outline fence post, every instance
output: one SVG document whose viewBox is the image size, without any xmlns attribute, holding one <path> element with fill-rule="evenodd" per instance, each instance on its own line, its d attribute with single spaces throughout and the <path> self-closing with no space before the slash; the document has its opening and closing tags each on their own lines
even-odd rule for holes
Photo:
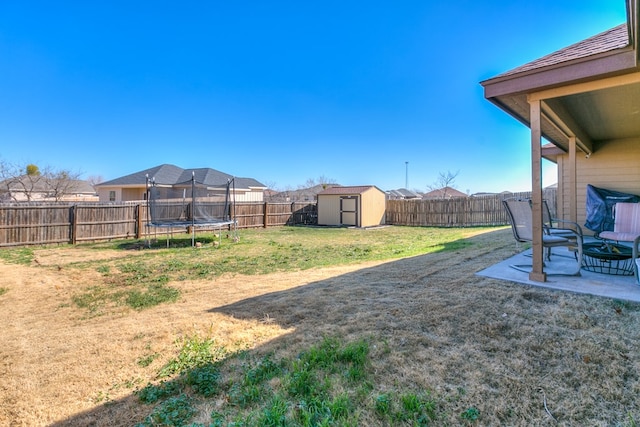
<svg viewBox="0 0 640 427">
<path fill-rule="evenodd" d="M 264 202 L 263 209 L 263 224 L 264 228 L 267 228 L 268 226 L 268 202 Z"/>
<path fill-rule="evenodd" d="M 141 239 L 142 235 L 142 231 L 143 223 L 142 225 L 141 204 L 137 204 L 135 209 L 136 225 L 135 236 L 137 240 Z"/>
<path fill-rule="evenodd" d="M 70 206 L 71 231 L 70 229 L 71 239 L 71 245 L 75 245 L 77 241 L 77 213 L 76 211 L 77 205 Z"/>
<path fill-rule="evenodd" d="M 295 202 L 292 202 L 290 206 L 290 213 L 291 223 L 292 225 L 296 225 L 298 224 L 298 220 L 295 215 Z"/>
</svg>

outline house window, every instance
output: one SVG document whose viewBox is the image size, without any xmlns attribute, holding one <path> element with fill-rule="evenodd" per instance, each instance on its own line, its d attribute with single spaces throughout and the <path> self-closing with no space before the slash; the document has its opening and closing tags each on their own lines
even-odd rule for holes
<svg viewBox="0 0 640 427">
<path fill-rule="evenodd" d="M 112 202 L 116 200 L 116 191 L 109 191 L 109 201 L 113 201 Z"/>
</svg>

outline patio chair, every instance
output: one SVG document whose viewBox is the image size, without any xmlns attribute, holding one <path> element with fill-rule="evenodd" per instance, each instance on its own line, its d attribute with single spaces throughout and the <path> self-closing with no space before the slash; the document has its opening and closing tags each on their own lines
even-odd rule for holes
<svg viewBox="0 0 640 427">
<path fill-rule="evenodd" d="M 572 240 L 583 239 L 583 234 L 582 229 L 579 224 L 572 221 L 564 220 L 552 217 L 547 201 L 543 199 L 543 208 L 542 212 L 543 216 L 543 229 L 545 234 L 553 236 L 562 237 Z M 547 250 L 547 259 L 550 260 L 551 254 L 551 250 L 550 246 Z"/>
<path fill-rule="evenodd" d="M 606 240 L 618 242 L 632 242 L 632 254 L 634 274 L 636 280 L 640 285 L 640 280 L 638 268 L 638 261 L 640 238 L 640 203 L 616 203 L 614 206 L 614 231 L 603 231 L 599 233 L 598 237 Z"/>
<path fill-rule="evenodd" d="M 502 202 L 508 214 L 514 236 L 517 242 L 533 242 L 532 211 L 530 201 L 522 200 L 509 199 Z M 553 273 L 553 275 L 580 275 L 580 271 L 582 264 L 582 246 L 583 242 L 582 235 L 575 231 L 570 237 L 566 237 L 544 233 L 542 237 L 543 241 L 543 247 L 549 250 L 554 247 L 565 247 L 575 252 L 576 264 L 576 268 L 567 273 Z M 526 272 L 531 272 L 532 265 L 511 265 L 512 268 Z"/>
</svg>

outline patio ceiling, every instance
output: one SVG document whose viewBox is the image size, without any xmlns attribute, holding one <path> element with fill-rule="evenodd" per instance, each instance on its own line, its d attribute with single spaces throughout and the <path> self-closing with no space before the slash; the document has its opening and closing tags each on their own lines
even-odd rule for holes
<svg viewBox="0 0 640 427">
<path fill-rule="evenodd" d="M 568 96 L 559 99 L 560 103 L 576 121 L 582 125 L 583 129 L 591 138 L 595 142 L 608 139 L 619 139 L 640 136 L 640 83 L 626 85 Z"/>
<path fill-rule="evenodd" d="M 531 123 L 530 114 L 530 103 L 532 99 L 541 101 L 541 133 L 546 139 L 564 151 L 568 151 L 570 137 L 576 137 L 577 148 L 586 153 L 596 151 L 602 141 L 640 136 L 640 73 L 638 48 L 638 0 L 627 0 L 628 22 L 624 24 L 485 81 L 481 83 L 485 90 L 486 98 L 529 127 Z"/>
<path fill-rule="evenodd" d="M 607 140 L 640 137 L 640 81 L 601 89 L 587 89 L 583 92 L 542 99 L 542 119 L 541 123 L 542 133 L 545 138 L 564 151 L 568 151 L 569 138 L 574 135 L 578 141 L 578 148 L 587 153 L 597 151 L 599 144 Z M 530 126 L 530 108 L 527 93 L 498 97 L 492 100 L 523 123 Z"/>
</svg>

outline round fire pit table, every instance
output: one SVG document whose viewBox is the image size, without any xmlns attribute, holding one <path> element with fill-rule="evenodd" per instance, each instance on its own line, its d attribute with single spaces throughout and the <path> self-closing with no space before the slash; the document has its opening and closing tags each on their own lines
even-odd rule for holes
<svg viewBox="0 0 640 427">
<path fill-rule="evenodd" d="M 582 268 L 588 271 L 605 274 L 631 276 L 634 274 L 633 268 L 632 249 L 627 246 L 603 242 L 583 244 L 583 264 Z"/>
</svg>

